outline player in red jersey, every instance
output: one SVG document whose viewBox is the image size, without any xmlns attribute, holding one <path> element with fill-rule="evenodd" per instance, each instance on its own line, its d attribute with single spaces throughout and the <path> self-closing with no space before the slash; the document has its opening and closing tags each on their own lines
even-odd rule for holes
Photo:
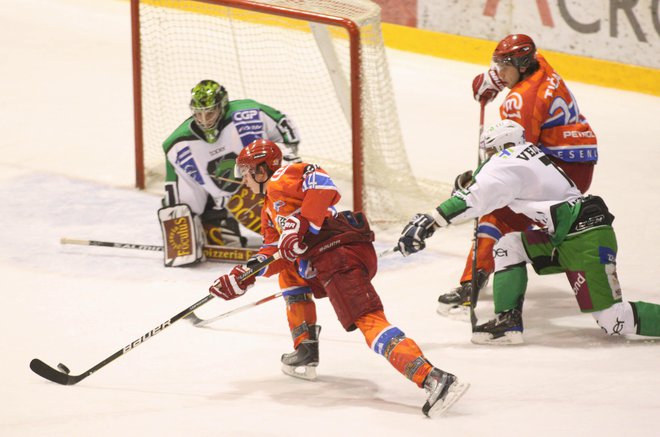
<svg viewBox="0 0 660 437">
<path fill-rule="evenodd" d="M 286 312 L 295 350 L 282 356 L 283 370 L 286 374 L 312 380 L 316 375 L 315 368 L 319 362 L 319 327 L 313 298 L 328 297 L 343 328 L 348 331 L 360 329 L 369 347 L 386 358 L 394 368 L 429 393 L 422 412 L 431 417 L 439 415 L 453 404 L 467 389 L 469 385 L 461 382 L 452 374 L 434 367 L 424 356 L 418 345 L 387 320 L 382 303 L 371 281 L 377 270 L 377 258 L 373 246 L 374 237 L 364 214 L 347 211 L 337 213 L 335 208 L 341 196 L 329 175 L 316 164 L 298 163 L 281 166 L 282 155 L 278 147 L 270 140 L 260 139 L 243 148 L 237 159 L 236 168 L 246 186 L 256 193 L 265 195 L 261 226 L 264 242 L 255 259 L 255 264 L 278 252 L 281 258 L 262 270 L 258 275 L 269 276 L 279 274 L 279 281 L 286 304 Z M 247 270 L 239 264 L 231 272 L 220 277 L 210 288 L 210 292 L 226 300 L 241 296 L 256 281 L 254 276 L 242 281 L 237 278 Z"/>
<path fill-rule="evenodd" d="M 484 105 L 493 100 L 505 87 L 511 89 L 500 109 L 501 119 L 511 119 L 524 127 L 526 140 L 536 145 L 575 182 L 580 191 L 586 193 L 591 184 L 594 167 L 598 158 L 596 136 L 578 107 L 574 97 L 561 77 L 536 50 L 535 42 L 528 35 L 517 34 L 508 36 L 499 42 L 493 54 L 491 68 L 485 73 L 476 76 L 472 84 L 474 98 Z M 500 237 L 512 231 L 524 231 L 533 224 L 527 217 L 514 213 L 508 208 L 502 208 L 480 218 L 478 225 L 477 268 L 477 292 L 486 285 L 489 276 L 494 270 L 493 247 Z M 466 320 L 470 303 L 473 250 L 470 251 L 458 288 L 439 296 L 437 313 Z M 464 188 L 472 182 L 471 171 L 456 178 L 455 189 Z"/>
</svg>

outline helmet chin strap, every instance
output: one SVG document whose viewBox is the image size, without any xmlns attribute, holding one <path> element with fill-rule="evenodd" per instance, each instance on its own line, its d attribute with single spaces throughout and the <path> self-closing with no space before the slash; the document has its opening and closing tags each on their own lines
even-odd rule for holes
<svg viewBox="0 0 660 437">
<path fill-rule="evenodd" d="M 269 181 L 271 177 L 274 172 L 271 171 L 267 168 L 265 166 L 261 166 L 263 173 L 260 174 L 267 176 L 266 177 L 266 179 L 262 182 L 258 182 L 255 177 L 252 179 L 259 184 L 259 194 L 264 195 L 266 194 L 266 185 Z"/>
</svg>

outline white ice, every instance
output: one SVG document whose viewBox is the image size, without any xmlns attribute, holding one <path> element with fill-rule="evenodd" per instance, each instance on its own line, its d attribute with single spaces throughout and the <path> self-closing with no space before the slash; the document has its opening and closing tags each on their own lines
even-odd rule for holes
<svg viewBox="0 0 660 437">
<path fill-rule="evenodd" d="M 270 302 L 200 330 L 183 320 L 73 387 L 52 384 L 30 371 L 27 364 L 36 357 L 55 367 L 60 361 L 78 375 L 203 297 L 210 283 L 230 266 L 210 263 L 191 269 L 164 269 L 158 254 L 118 249 L 61 246 L 58 239 L 65 237 L 160 244 L 156 215 L 159 197 L 133 189 L 132 108 L 129 2 L 112 0 L 4 0 L 0 18 L 0 132 L 0 285 L 2 353 L 0 387 L 0 436 L 192 435 L 196 436 L 493 435 L 553 435 L 643 436 L 658 435 L 660 404 L 660 345 L 657 341 L 606 337 L 589 315 L 581 314 L 564 277 L 539 277 L 531 274 L 525 309 L 525 344 L 516 348 L 471 345 L 469 324 L 441 318 L 434 313 L 437 296 L 456 286 L 469 246 L 471 224 L 436 233 L 425 252 L 405 259 L 393 255 L 383 260 L 375 281 L 390 320 L 417 341 L 434 364 L 473 384 L 469 392 L 443 419 L 430 421 L 420 413 L 425 394 L 367 348 L 360 334 L 343 332 L 327 300 L 318 301 L 322 356 L 318 382 L 296 380 L 281 374 L 279 356 L 291 348 L 282 300 Z M 591 191 L 603 195 L 616 217 L 615 225 L 620 246 L 618 270 L 627 299 L 660 302 L 660 274 L 656 257 L 660 180 L 655 163 L 660 144 L 660 98 L 575 83 L 569 84 L 599 137 L 600 159 Z M 406 146 L 416 174 L 447 180 L 476 163 L 478 110 L 470 95 L 470 80 L 484 67 L 391 51 L 389 55 Z M 275 279 L 262 280 L 241 299 L 233 302 L 212 301 L 197 312 L 208 318 L 278 291 Z M 481 320 L 493 316 L 489 288 L 476 309 Z M 378 233 L 378 250 L 391 247 L 396 238 L 395 230 Z M 497 119 L 495 104 L 488 107 L 487 122 Z M 436 205 L 420 205 L 421 212 Z"/>
</svg>

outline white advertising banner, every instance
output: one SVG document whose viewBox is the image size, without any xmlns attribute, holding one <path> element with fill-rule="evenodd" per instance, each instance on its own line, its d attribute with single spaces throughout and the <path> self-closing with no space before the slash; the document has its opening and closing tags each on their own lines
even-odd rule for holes
<svg viewBox="0 0 660 437">
<path fill-rule="evenodd" d="M 659 0 L 438 0 L 418 0 L 418 28 L 497 41 L 512 33 L 523 33 L 532 37 L 539 48 L 576 55 L 647 67 L 660 68 L 660 31 Z"/>
</svg>

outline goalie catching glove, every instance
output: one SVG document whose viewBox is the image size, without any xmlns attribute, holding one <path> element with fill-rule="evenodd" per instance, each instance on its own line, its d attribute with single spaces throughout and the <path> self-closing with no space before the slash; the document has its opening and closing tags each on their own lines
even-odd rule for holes
<svg viewBox="0 0 660 437">
<path fill-rule="evenodd" d="M 432 236 L 435 230 L 439 226 L 434 218 L 431 214 L 416 214 L 404 228 L 398 242 L 398 248 L 404 257 L 424 249 L 426 244 L 425 243 L 426 238 Z"/>
<path fill-rule="evenodd" d="M 241 281 L 239 277 L 250 270 L 241 265 L 238 265 L 233 268 L 229 274 L 226 274 L 217 279 L 209 289 L 209 292 L 225 300 L 231 300 L 244 294 L 255 283 L 256 279 L 254 275 L 247 278 Z"/>
<path fill-rule="evenodd" d="M 299 214 L 294 214 L 288 218 L 282 227 L 282 230 L 278 244 L 278 250 L 282 258 L 287 260 L 293 262 L 301 256 L 307 251 L 308 247 L 303 241 L 304 236 L 307 232 L 309 228 L 309 221 Z"/>
</svg>

